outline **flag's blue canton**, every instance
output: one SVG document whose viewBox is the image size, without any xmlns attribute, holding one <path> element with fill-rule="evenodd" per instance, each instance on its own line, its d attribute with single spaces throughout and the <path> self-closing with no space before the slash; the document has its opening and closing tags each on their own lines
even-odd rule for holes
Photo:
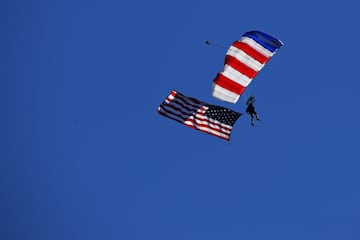
<svg viewBox="0 0 360 240">
<path fill-rule="evenodd" d="M 210 105 L 209 106 L 209 107 L 205 114 L 207 117 L 221 122 L 228 125 L 233 126 L 236 121 L 241 115 L 241 113 L 235 112 L 231 110 L 220 106 Z"/>
</svg>

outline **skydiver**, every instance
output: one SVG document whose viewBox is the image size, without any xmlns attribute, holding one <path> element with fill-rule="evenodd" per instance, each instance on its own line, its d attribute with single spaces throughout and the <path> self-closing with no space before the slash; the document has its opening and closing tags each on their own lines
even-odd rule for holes
<svg viewBox="0 0 360 240">
<path fill-rule="evenodd" d="M 255 108 L 253 104 L 254 104 L 255 100 L 255 96 L 253 95 L 251 95 L 247 101 L 246 104 L 247 104 L 246 113 L 250 115 L 251 119 L 251 124 L 252 126 L 256 125 L 254 123 L 254 115 L 259 122 L 260 120 L 259 115 L 255 110 Z"/>
</svg>

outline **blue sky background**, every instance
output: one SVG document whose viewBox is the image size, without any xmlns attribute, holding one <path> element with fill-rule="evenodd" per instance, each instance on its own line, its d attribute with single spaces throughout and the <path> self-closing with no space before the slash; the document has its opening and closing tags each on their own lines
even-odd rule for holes
<svg viewBox="0 0 360 240">
<path fill-rule="evenodd" d="M 359 11 L 360 7 L 356 1 L 261 1 L 126 1 L 105 0 L 41 1 L 2 0 L 0 4 L 0 112 L 0 239 L 9 240 L 88 239 L 165 240 L 234 239 L 315 240 L 360 239 L 359 110 Z M 233 129 L 231 143 L 186 127 L 157 114 L 157 107 L 173 89 L 212 104 L 221 105 L 243 113 L 245 108 L 244 99 L 233 105 L 211 97 L 211 81 L 222 68 L 226 50 L 205 45 L 205 39 L 227 46 L 248 30 L 260 30 L 278 37 L 285 44 L 259 74 L 247 92 L 257 96 L 256 107 L 263 120 L 253 128 L 246 114 L 239 118 Z"/>
</svg>

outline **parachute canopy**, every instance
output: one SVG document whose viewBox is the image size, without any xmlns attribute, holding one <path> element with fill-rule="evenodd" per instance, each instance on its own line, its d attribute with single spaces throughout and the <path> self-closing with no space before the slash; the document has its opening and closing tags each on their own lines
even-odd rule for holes
<svg viewBox="0 0 360 240">
<path fill-rule="evenodd" d="M 212 84 L 212 96 L 220 100 L 232 103 L 236 103 L 241 95 L 252 80 L 283 44 L 280 40 L 260 31 L 251 31 L 245 33 L 240 40 L 234 42 L 229 48 L 226 54 L 224 67 L 222 71 L 218 73 Z"/>
</svg>

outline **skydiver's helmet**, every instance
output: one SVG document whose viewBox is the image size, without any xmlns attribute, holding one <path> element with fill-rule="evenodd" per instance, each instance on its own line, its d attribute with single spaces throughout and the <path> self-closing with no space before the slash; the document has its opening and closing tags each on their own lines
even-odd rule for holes
<svg viewBox="0 0 360 240">
<path fill-rule="evenodd" d="M 251 95 L 248 99 L 246 103 L 247 105 L 251 104 L 255 102 L 255 96 L 253 95 Z"/>
</svg>

